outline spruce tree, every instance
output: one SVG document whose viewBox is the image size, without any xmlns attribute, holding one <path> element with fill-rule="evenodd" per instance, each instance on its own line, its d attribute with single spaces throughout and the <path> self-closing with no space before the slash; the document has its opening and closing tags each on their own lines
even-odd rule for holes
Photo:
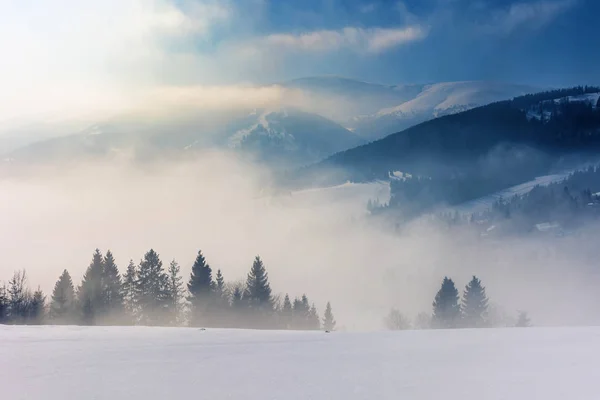
<svg viewBox="0 0 600 400">
<path fill-rule="evenodd" d="M 223 295 L 225 294 L 225 283 L 224 278 L 222 274 L 220 268 L 217 272 L 216 279 L 216 290 L 218 294 Z"/>
<path fill-rule="evenodd" d="M 91 325 L 95 324 L 95 319 L 96 315 L 92 304 L 92 300 L 89 298 L 84 298 L 83 303 L 81 306 L 81 320 L 84 325 Z"/>
<path fill-rule="evenodd" d="M 28 323 L 38 325 L 42 324 L 44 322 L 46 313 L 46 297 L 38 286 L 38 289 L 34 292 L 30 302 L 29 308 Z"/>
<path fill-rule="evenodd" d="M 190 304 L 190 324 L 193 326 L 199 326 L 202 324 L 208 326 L 212 325 L 211 316 L 211 309 L 214 305 L 214 290 L 215 286 L 212 277 L 212 270 L 210 266 L 207 262 L 201 251 L 198 251 L 196 259 L 192 267 L 190 278 L 187 286 L 189 293 L 188 300 Z"/>
<path fill-rule="evenodd" d="M 455 328 L 459 326 L 461 314 L 458 291 L 453 281 L 447 277 L 445 277 L 432 305 L 433 307 L 433 316 L 432 321 L 435 328 Z"/>
<path fill-rule="evenodd" d="M 246 292 L 245 296 L 248 300 L 251 307 L 266 310 L 273 310 L 273 302 L 272 293 L 268 279 L 268 275 L 263 263 L 259 256 L 256 256 L 251 269 L 247 277 L 246 288 Z"/>
<path fill-rule="evenodd" d="M 243 296 L 244 291 L 242 285 L 236 285 L 233 289 L 231 297 L 231 313 L 229 317 L 227 322 L 227 326 L 235 328 L 241 328 L 246 327 L 247 309 Z"/>
<path fill-rule="evenodd" d="M 488 307 L 488 300 L 485 289 L 482 285 L 480 280 L 474 275 L 472 279 L 465 288 L 462 301 L 463 322 L 465 326 L 479 328 L 487 325 Z"/>
<path fill-rule="evenodd" d="M 243 293 L 242 289 L 238 286 L 236 286 L 233 291 L 232 293 L 232 297 L 231 304 L 232 308 L 238 310 L 242 310 L 243 308 Z"/>
<path fill-rule="evenodd" d="M 82 311 L 84 318 L 86 324 L 95 324 L 97 320 L 102 317 L 106 308 L 104 298 L 102 279 L 104 272 L 104 259 L 99 249 L 96 249 L 93 255 L 92 260 L 85 273 L 78 291 L 78 298 L 79 304 L 83 307 Z"/>
<path fill-rule="evenodd" d="M 310 329 L 309 321 L 310 311 L 310 307 L 308 299 L 305 294 L 300 298 L 295 298 L 293 305 L 293 316 L 292 323 L 293 329 L 299 330 L 303 330 Z"/>
<path fill-rule="evenodd" d="M 305 309 L 305 306 L 300 298 L 296 297 L 293 303 L 292 324 L 292 328 L 296 330 L 300 329 L 304 329 L 305 320 L 308 310 Z"/>
<path fill-rule="evenodd" d="M 213 318 L 215 326 L 222 327 L 227 327 L 229 323 L 230 317 L 230 312 L 229 295 L 226 287 L 224 278 L 220 269 L 217 271 L 215 284 L 214 289 L 215 304 L 213 312 Z"/>
<path fill-rule="evenodd" d="M 138 318 L 137 301 L 137 281 L 138 277 L 137 268 L 133 261 L 134 260 L 130 260 L 126 272 L 123 277 L 123 295 L 124 307 L 128 315 L 128 318 L 131 323 L 136 323 Z"/>
<path fill-rule="evenodd" d="M 5 285 L 3 284 L 0 288 L 0 324 L 4 324 L 8 322 L 9 314 L 9 302 L 7 289 Z"/>
<path fill-rule="evenodd" d="M 281 325 L 283 329 L 291 329 L 292 327 L 293 310 L 289 295 L 287 293 L 284 298 L 283 304 L 281 308 L 280 313 Z"/>
<path fill-rule="evenodd" d="M 324 314 L 323 323 L 323 329 L 327 331 L 332 331 L 335 329 L 336 323 L 334 316 L 332 312 L 332 308 L 330 302 L 328 302 L 326 306 L 326 309 Z"/>
<path fill-rule="evenodd" d="M 76 303 L 75 292 L 71 276 L 67 270 L 65 269 L 54 286 L 50 304 L 50 319 L 52 323 L 59 324 L 66 324 L 75 323 L 77 318 L 76 313 Z"/>
<path fill-rule="evenodd" d="M 160 325 L 168 322 L 168 308 L 171 301 L 170 293 L 168 289 L 169 278 L 163 267 L 163 264 L 158 254 L 151 248 L 144 256 L 140 263 L 136 285 L 136 291 L 138 295 L 139 318 L 142 324 L 151 325 Z"/>
<path fill-rule="evenodd" d="M 310 308 L 309 311 L 307 325 L 309 330 L 318 330 L 321 328 L 320 319 L 315 304 L 313 303 Z"/>
<path fill-rule="evenodd" d="M 25 270 L 21 271 L 16 271 L 9 282 L 8 289 L 8 304 L 9 322 L 18 324 L 25 323 L 29 312 L 29 304 L 31 297 L 30 293 L 27 287 L 27 279 Z"/>
<path fill-rule="evenodd" d="M 180 267 L 176 260 L 172 260 L 169 266 L 168 275 L 169 273 L 169 288 L 171 305 L 170 306 L 171 312 L 173 317 L 171 322 L 175 325 L 182 325 L 184 320 L 183 310 L 184 304 L 184 291 L 183 280 L 180 274 Z"/>
<path fill-rule="evenodd" d="M 273 321 L 274 301 L 268 279 L 268 275 L 263 263 L 259 256 L 256 256 L 246 281 L 246 289 L 244 295 L 245 302 L 249 308 L 249 318 L 251 318 L 251 327 L 262 328 L 274 327 Z"/>
<path fill-rule="evenodd" d="M 103 261 L 103 272 L 101 280 L 102 284 L 102 294 L 106 318 L 108 322 L 117 320 L 122 321 L 124 308 L 123 301 L 123 291 L 121 277 L 113 256 L 110 250 L 108 250 Z"/>
</svg>

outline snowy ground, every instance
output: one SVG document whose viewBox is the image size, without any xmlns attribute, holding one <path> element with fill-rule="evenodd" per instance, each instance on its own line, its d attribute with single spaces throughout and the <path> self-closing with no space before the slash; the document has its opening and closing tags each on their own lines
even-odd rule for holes
<svg viewBox="0 0 600 400">
<path fill-rule="evenodd" d="M 480 198 L 475 199 L 452 208 L 463 213 L 475 213 L 484 211 L 491 208 L 494 203 L 500 199 L 509 199 L 516 195 L 523 195 L 529 193 L 535 186 L 547 186 L 551 184 L 563 181 L 576 171 L 584 170 L 591 166 L 598 165 L 598 162 L 588 162 L 577 167 L 562 171 L 558 173 L 537 177 L 534 179 L 505 189 Z"/>
<path fill-rule="evenodd" d="M 358 203 L 366 207 L 368 200 L 378 200 L 382 203 L 388 203 L 390 196 L 390 187 L 388 182 L 382 181 L 375 181 L 366 183 L 347 183 L 335 186 L 322 188 L 308 189 L 292 192 L 292 197 L 298 200 L 312 203 L 326 199 L 329 201 L 348 201 Z"/>
<path fill-rule="evenodd" d="M 379 333 L 269 332 L 154 328 L 13 327 L 0 326 L 0 376 L 2 399 L 82 399 L 138 400 L 165 399 L 274 399 L 291 400 L 322 399 L 454 399 L 467 400 L 598 399 L 597 380 L 600 364 L 600 328 L 552 328 L 385 332 Z"/>
<path fill-rule="evenodd" d="M 523 195 L 528 193 L 536 186 L 547 186 L 553 183 L 560 182 L 567 178 L 573 171 L 568 171 L 566 172 L 538 177 L 532 180 L 494 193 L 489 195 L 466 202 L 456 207 L 455 208 L 460 212 L 465 212 L 472 213 L 481 212 L 491 208 L 494 203 L 500 199 L 509 199 L 516 195 Z"/>
</svg>

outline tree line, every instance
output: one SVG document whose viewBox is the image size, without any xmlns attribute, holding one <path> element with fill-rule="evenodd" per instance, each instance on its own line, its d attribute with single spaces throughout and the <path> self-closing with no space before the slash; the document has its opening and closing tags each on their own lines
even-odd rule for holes
<svg viewBox="0 0 600 400">
<path fill-rule="evenodd" d="M 151 249 L 146 253 L 138 264 L 130 261 L 123 276 L 119 271 L 113 255 L 110 250 L 103 254 L 97 248 L 79 286 L 75 287 L 69 272 L 65 269 L 56 282 L 51 296 L 48 300 L 40 288 L 32 292 L 28 289 L 26 271 L 16 271 L 7 284 L 0 285 L 0 323 L 9 324 L 125 325 L 168 326 L 192 326 L 196 327 L 313 330 L 323 329 L 329 331 L 335 330 L 336 322 L 329 302 L 321 319 L 316 308 L 305 294 L 292 300 L 288 294 L 282 296 L 273 294 L 266 269 L 261 258 L 256 256 L 245 281 L 227 283 L 220 269 L 213 277 L 213 271 L 200 250 L 197 255 L 186 285 L 180 273 L 180 265 L 173 259 L 166 268 L 157 253 Z"/>
<path fill-rule="evenodd" d="M 479 231 L 485 236 L 496 236 L 517 233 L 539 233 L 537 226 L 550 223 L 554 228 L 551 232 L 557 235 L 567 234 L 592 223 L 596 223 L 600 217 L 600 166 L 591 166 L 572 173 L 562 181 L 545 185 L 537 185 L 525 194 L 517 194 L 513 196 L 496 200 L 489 209 L 474 213 L 442 212 L 435 214 L 436 218 L 449 227 L 460 226 L 470 226 Z M 487 230 L 493 226 L 492 231 Z"/>
<path fill-rule="evenodd" d="M 466 285 L 461 298 L 454 282 L 451 278 L 444 277 L 440 288 L 436 294 L 432 306 L 432 314 L 428 315 L 423 313 L 418 315 L 413 325 L 399 310 L 393 308 L 383 321 L 389 330 L 402 330 L 414 328 L 421 329 L 446 329 L 469 328 L 480 328 L 493 327 L 495 322 L 490 314 L 489 300 L 485 288 L 479 278 L 473 276 L 470 282 Z M 520 311 L 514 326 L 519 327 L 531 327 L 531 322 L 526 312 Z"/>
</svg>

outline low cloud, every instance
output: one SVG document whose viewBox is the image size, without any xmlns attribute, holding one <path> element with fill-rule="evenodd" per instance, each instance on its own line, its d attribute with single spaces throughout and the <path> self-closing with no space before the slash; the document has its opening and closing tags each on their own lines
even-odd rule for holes
<svg viewBox="0 0 600 400">
<path fill-rule="evenodd" d="M 363 53 L 379 53 L 403 45 L 424 39 L 427 35 L 427 29 L 418 25 L 398 28 L 367 28 L 347 27 L 340 30 L 324 30 L 295 34 L 275 34 L 267 36 L 260 41 L 261 45 L 269 47 L 312 52 L 324 52 L 345 49 Z"/>
<path fill-rule="evenodd" d="M 443 277 L 447 275 L 453 278 L 461 291 L 474 273 L 481 278 L 491 299 L 512 316 L 519 309 L 528 310 L 536 325 L 552 324 L 593 323 L 600 321 L 597 309 L 599 275 L 597 265 L 600 250 L 594 244 L 598 234 L 597 227 L 578 237 L 564 238 L 517 237 L 498 240 L 483 240 L 469 231 L 450 230 L 420 220 L 398 232 L 388 229 L 387 222 L 364 218 L 367 199 L 378 197 L 383 200 L 388 192 L 382 184 L 349 185 L 323 190 L 308 190 L 280 196 L 270 196 L 262 190 L 270 172 L 225 152 L 205 152 L 194 161 L 137 165 L 116 161 L 36 170 L 28 179 L 0 180 L 3 207 L 0 211 L 0 247 L 3 261 L 0 265 L 0 281 L 9 279 L 14 270 L 26 268 L 33 288 L 39 284 L 48 295 L 63 269 L 67 268 L 78 285 L 96 247 L 113 252 L 122 272 L 131 258 L 137 262 L 147 250 L 154 247 L 165 263 L 174 258 L 179 260 L 186 280 L 197 251 L 201 249 L 214 269 L 221 269 L 227 281 L 244 279 L 256 254 L 264 259 L 274 291 L 296 296 L 306 293 L 322 312 L 327 301 L 331 301 L 339 324 L 356 329 L 381 328 L 381 319 L 393 305 L 409 316 L 431 311 L 431 303 Z"/>
</svg>

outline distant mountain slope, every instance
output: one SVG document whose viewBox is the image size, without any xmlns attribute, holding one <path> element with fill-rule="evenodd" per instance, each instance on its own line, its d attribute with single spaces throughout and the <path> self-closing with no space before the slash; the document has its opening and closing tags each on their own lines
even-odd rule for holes
<svg viewBox="0 0 600 400">
<path fill-rule="evenodd" d="M 124 155 L 140 158 L 187 154 L 206 147 L 226 148 L 243 152 L 263 161 L 283 163 L 291 165 L 299 165 L 315 162 L 333 153 L 353 147 L 364 142 L 358 136 L 332 121 L 320 116 L 291 109 L 282 109 L 277 111 L 259 110 L 223 113 L 208 117 L 204 116 L 172 124 L 115 121 L 110 123 L 95 125 L 77 134 L 55 138 L 31 144 L 6 154 L 3 158 L 13 163 L 68 161 L 88 158 Z"/>
<path fill-rule="evenodd" d="M 444 114 L 453 113 L 492 101 L 507 98 L 522 92 L 527 87 L 483 82 L 457 82 L 433 84 L 383 85 L 358 81 L 340 77 L 325 76 L 303 78 L 278 84 L 284 88 L 301 91 L 291 93 L 290 102 L 296 107 L 286 107 L 286 96 L 277 107 L 269 109 L 223 110 L 216 112 L 197 110 L 190 116 L 173 118 L 169 121 L 148 121 L 146 117 L 120 117 L 115 120 L 101 122 L 75 135 L 63 136 L 66 129 L 52 128 L 52 139 L 33 143 L 8 141 L 0 136 L 0 158 L 23 162 L 79 159 L 89 157 L 123 156 L 140 158 L 177 155 L 184 150 L 188 153 L 200 148 L 215 147 L 232 149 L 272 163 L 298 165 L 312 163 L 341 151 Z M 32 128 L 18 134 L 21 139 L 26 134 L 38 139 L 50 136 Z"/>
<path fill-rule="evenodd" d="M 307 107 L 314 106 L 310 111 L 318 113 L 332 119 L 345 126 L 352 127 L 355 120 L 361 116 L 365 116 L 376 113 L 382 109 L 396 106 L 415 98 L 423 89 L 426 85 L 420 84 L 394 85 L 385 85 L 364 82 L 346 78 L 333 76 L 320 76 L 316 77 L 307 77 L 281 83 L 279 84 L 286 88 L 301 90 L 307 97 L 310 103 Z"/>
<path fill-rule="evenodd" d="M 228 147 L 248 152 L 262 160 L 283 164 L 291 162 L 303 164 L 322 159 L 342 149 L 348 149 L 365 142 L 361 138 L 334 122 L 318 115 L 291 109 L 284 109 L 277 111 L 257 111 L 253 116 L 251 124 L 234 132 L 226 134 Z"/>
<path fill-rule="evenodd" d="M 505 100 L 531 93 L 537 92 L 541 89 L 532 86 L 480 81 L 467 81 L 465 82 L 448 82 L 429 85 L 424 86 L 421 92 L 413 98 L 396 106 L 382 109 L 371 115 L 356 118 L 351 125 L 354 131 L 364 136 L 375 138 L 379 138 L 391 133 L 397 132 L 425 121 L 442 116 L 457 113 L 494 102 Z"/>
<path fill-rule="evenodd" d="M 369 181 L 377 179 L 388 179 L 392 171 L 400 171 L 445 181 L 468 177 L 467 182 L 479 182 L 472 194 L 474 199 L 494 189 L 511 186 L 545 173 L 559 157 L 576 152 L 596 153 L 600 151 L 600 109 L 597 104 L 600 88 L 575 88 L 521 97 L 510 101 L 504 101 L 428 121 L 380 140 L 336 154 L 319 164 L 305 168 L 289 179 L 304 185 L 314 184 L 338 184 L 347 181 Z M 324 170 L 336 169 L 336 175 L 329 175 L 327 180 L 320 179 Z M 544 118 L 535 118 L 532 114 L 543 110 Z M 446 183 L 450 187 L 456 187 L 456 181 Z M 431 189 L 442 185 L 430 183 Z"/>
<path fill-rule="evenodd" d="M 385 85 L 363 82 L 337 76 L 322 76 L 302 78 L 282 83 L 283 87 L 301 90 L 309 100 L 310 111 L 326 116 L 369 140 L 377 139 L 440 116 L 456 113 L 487 104 L 520 96 L 530 93 L 539 92 L 541 88 L 525 85 L 483 81 L 446 82 L 429 84 Z"/>
</svg>

